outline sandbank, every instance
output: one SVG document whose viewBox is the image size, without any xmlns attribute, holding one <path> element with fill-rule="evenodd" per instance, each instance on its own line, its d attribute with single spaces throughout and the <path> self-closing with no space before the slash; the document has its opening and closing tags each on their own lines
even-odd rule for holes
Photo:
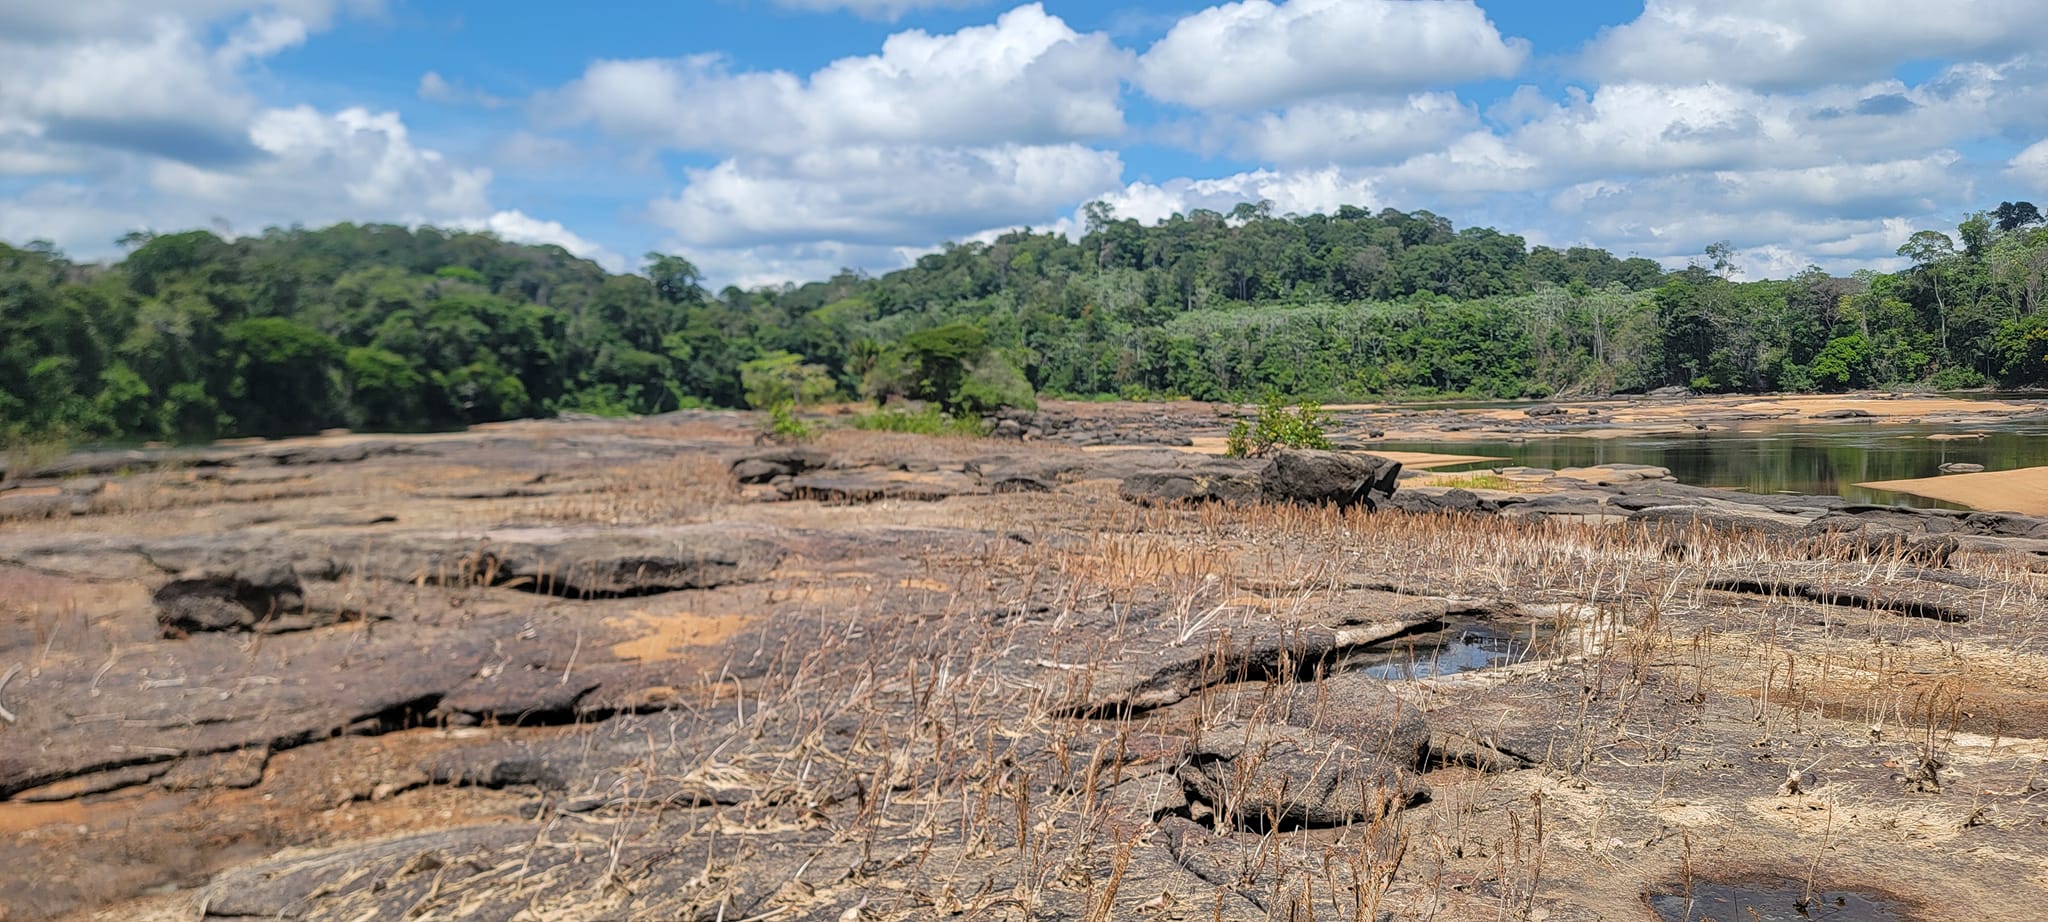
<svg viewBox="0 0 2048 922">
<path fill-rule="evenodd" d="M 2048 466 L 2001 471 L 1952 475 L 1906 480 L 1870 482 L 1857 484 L 1865 488 L 1897 492 L 1957 503 L 1981 510 L 2048 516 Z"/>
</svg>

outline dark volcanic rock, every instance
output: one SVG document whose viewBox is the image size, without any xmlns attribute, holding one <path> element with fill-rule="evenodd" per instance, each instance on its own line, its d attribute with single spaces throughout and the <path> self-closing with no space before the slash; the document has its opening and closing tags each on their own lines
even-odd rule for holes
<svg viewBox="0 0 2048 922">
<path fill-rule="evenodd" d="M 767 483 L 778 477 L 795 476 L 827 466 L 831 458 L 822 451 L 805 447 L 783 447 L 752 453 L 734 460 L 730 465 L 731 472 L 742 484 Z"/>
<path fill-rule="evenodd" d="M 983 494 L 989 491 L 979 478 L 959 472 L 938 470 L 922 471 L 889 470 L 880 468 L 820 471 L 795 477 L 778 484 L 778 490 L 787 498 L 809 498 L 832 502 L 867 502 L 886 499 L 932 501 L 958 496 Z"/>
<path fill-rule="evenodd" d="M 280 562 L 259 562 L 232 569 L 213 569 L 189 573 L 160 587 L 153 595 L 162 629 L 166 637 L 181 637 L 197 632 L 241 630 L 251 631 L 282 616 L 299 615 L 306 607 L 300 577 L 287 565 Z"/>
<path fill-rule="evenodd" d="M 572 598 L 641 595 L 689 589 L 700 589 L 763 578 L 787 553 L 781 539 L 771 531 L 727 525 L 708 525 L 644 530 L 588 530 L 530 529 L 493 532 L 486 537 L 478 566 L 495 575 L 494 584 Z"/>
<path fill-rule="evenodd" d="M 1255 829 L 1295 826 L 1325 827 L 1367 821 L 1427 797 L 1427 790 L 1413 774 L 1429 749 L 1429 728 L 1419 713 L 1395 699 L 1383 682 L 1354 673 L 1289 687 L 1278 724 L 1269 720 L 1227 721 L 1208 727 L 1188 747 L 1178 773 L 1190 796 L 1210 804 L 1229 825 Z"/>
<path fill-rule="evenodd" d="M 1704 503 L 1699 505 L 1653 506 L 1636 512 L 1629 518 L 1632 523 L 1678 527 L 1698 527 L 1720 532 L 1746 532 L 1770 535 L 1789 536 L 1799 534 L 1809 523 L 1809 519 L 1775 512 L 1759 507 L 1730 503 Z"/>
<path fill-rule="evenodd" d="M 1482 499 L 1471 491 L 1460 488 L 1452 488 L 1447 490 L 1437 491 L 1408 490 L 1391 497 L 1387 502 L 1390 507 L 1406 512 L 1422 514 L 1437 513 L 1473 513 L 1494 510 L 1497 506 Z"/>
<path fill-rule="evenodd" d="M 1239 724 L 1213 729 L 1190 751 L 1178 774 L 1191 796 L 1208 803 L 1230 824 L 1244 828 L 1329 827 L 1371 820 L 1428 796 L 1426 789 L 1405 767 L 1334 735 L 1288 726 Z"/>
<path fill-rule="evenodd" d="M 1331 503 L 1343 508 L 1361 504 L 1372 509 L 1375 494 L 1381 497 L 1393 496 L 1402 467 L 1400 463 L 1379 456 L 1305 450 L 1284 450 L 1275 455 L 1262 473 L 1264 494 L 1270 500 L 1312 504 Z"/>
<path fill-rule="evenodd" d="M 1264 486 L 1260 477 L 1250 470 L 1220 466 L 1196 470 L 1175 470 L 1141 473 L 1125 478 L 1119 488 L 1119 495 L 1128 501 L 1149 505 L 1166 505 L 1217 502 L 1244 504 L 1258 501 L 1264 494 Z"/>
<path fill-rule="evenodd" d="M 378 897 L 371 905 L 389 907 L 389 915 L 403 916 L 408 907 L 421 905 L 439 887 L 444 875 L 437 873 L 458 860 L 486 868 L 496 864 L 500 854 L 513 854 L 533 839 L 532 830 L 521 826 L 499 825 L 442 830 L 259 863 L 223 875 L 206 894 L 202 915 L 209 918 L 312 918 L 321 914 L 311 895 L 318 892 L 336 901 L 375 893 Z M 542 867 L 557 863 L 545 855 L 538 855 Z"/>
</svg>

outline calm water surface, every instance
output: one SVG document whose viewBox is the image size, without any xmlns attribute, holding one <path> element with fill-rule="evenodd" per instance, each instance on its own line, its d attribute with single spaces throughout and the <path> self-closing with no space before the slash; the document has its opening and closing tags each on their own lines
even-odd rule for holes
<svg viewBox="0 0 2048 922">
<path fill-rule="evenodd" d="M 2048 465 L 2048 420 L 1980 427 L 1986 438 L 1961 441 L 1932 441 L 1928 435 L 1958 433 L 1956 427 L 1864 422 L 1822 425 L 1755 424 L 1718 432 L 1636 438 L 1534 437 L 1520 443 L 1505 441 L 1390 441 L 1374 444 L 1389 450 L 1449 452 L 1511 459 L 1444 470 L 1478 470 L 1509 464 L 1555 469 L 1617 463 L 1666 466 L 1681 483 L 1764 494 L 1789 493 L 1842 496 L 1856 502 L 1921 506 L 1952 506 L 1941 501 L 1855 487 L 1854 483 L 1938 476 L 1940 464 L 1954 462 L 1977 463 L 1992 471 Z"/>
</svg>

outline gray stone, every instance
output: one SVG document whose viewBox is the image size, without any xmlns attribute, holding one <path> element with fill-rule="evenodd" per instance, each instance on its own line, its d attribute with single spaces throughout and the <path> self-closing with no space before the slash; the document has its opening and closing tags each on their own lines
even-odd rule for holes
<svg viewBox="0 0 2048 922">
<path fill-rule="evenodd" d="M 732 461 L 729 469 L 742 484 L 766 483 L 782 476 L 794 476 L 826 466 L 831 457 L 820 450 L 804 447 L 780 447 L 743 456 Z"/>
<path fill-rule="evenodd" d="M 1402 464 L 1376 455 L 1306 450 L 1283 450 L 1275 455 L 1262 473 L 1263 491 L 1269 500 L 1310 504 L 1332 504 L 1343 507 L 1362 505 L 1372 509 L 1376 496 L 1383 498 L 1394 495 Z"/>
<path fill-rule="evenodd" d="M 1249 471 L 1222 469 L 1179 470 L 1139 473 L 1124 479 L 1119 486 L 1119 495 L 1127 501 L 1148 505 L 1175 505 L 1214 502 L 1245 504 L 1256 502 L 1264 496 L 1264 487 L 1260 477 Z"/>
<path fill-rule="evenodd" d="M 1241 828 L 1328 827 L 1371 820 L 1427 797 L 1427 790 L 1413 774 L 1428 746 L 1429 730 L 1419 713 L 1395 701 L 1382 684 L 1354 675 L 1289 688 L 1284 723 L 1226 721 L 1206 728 L 1188 748 L 1178 774 L 1192 796 L 1210 804 L 1227 824 Z"/>
<path fill-rule="evenodd" d="M 274 562 L 255 562 L 234 568 L 217 568 L 189 572 L 157 589 L 153 595 L 162 632 L 167 637 L 182 637 L 196 632 L 256 630 L 260 624 L 303 612 L 306 602 L 299 577 L 286 563 Z"/>
</svg>

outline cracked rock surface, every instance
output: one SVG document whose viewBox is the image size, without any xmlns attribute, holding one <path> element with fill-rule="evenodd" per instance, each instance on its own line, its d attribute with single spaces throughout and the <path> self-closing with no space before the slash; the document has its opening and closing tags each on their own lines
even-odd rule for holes
<svg viewBox="0 0 2048 922">
<path fill-rule="evenodd" d="M 757 446 L 747 417 L 705 412 L 638 421 L 525 423 L 419 437 L 350 437 L 66 459 L 36 477 L 92 481 L 61 512 L 0 520 L 0 674 L 0 823 L 0 919 L 931 919 L 1638 919 L 1677 882 L 1817 879 L 1918 917 L 1954 904 L 2021 919 L 2039 905 L 2048 834 L 2035 806 L 2048 748 L 2039 690 L 2048 679 L 2048 592 L 2033 556 L 2048 532 L 2026 517 L 1877 510 L 1810 498 L 1746 496 L 1616 476 L 1516 497 L 1395 489 L 1398 464 L 1346 453 L 1232 461 L 1164 449 L 1081 451 L 1120 432 L 1151 446 L 1208 438 L 1219 418 L 1184 407 L 1143 417 L 1076 404 L 1009 421 L 1022 441 L 938 439 L 840 431 L 804 447 Z"/>
</svg>

